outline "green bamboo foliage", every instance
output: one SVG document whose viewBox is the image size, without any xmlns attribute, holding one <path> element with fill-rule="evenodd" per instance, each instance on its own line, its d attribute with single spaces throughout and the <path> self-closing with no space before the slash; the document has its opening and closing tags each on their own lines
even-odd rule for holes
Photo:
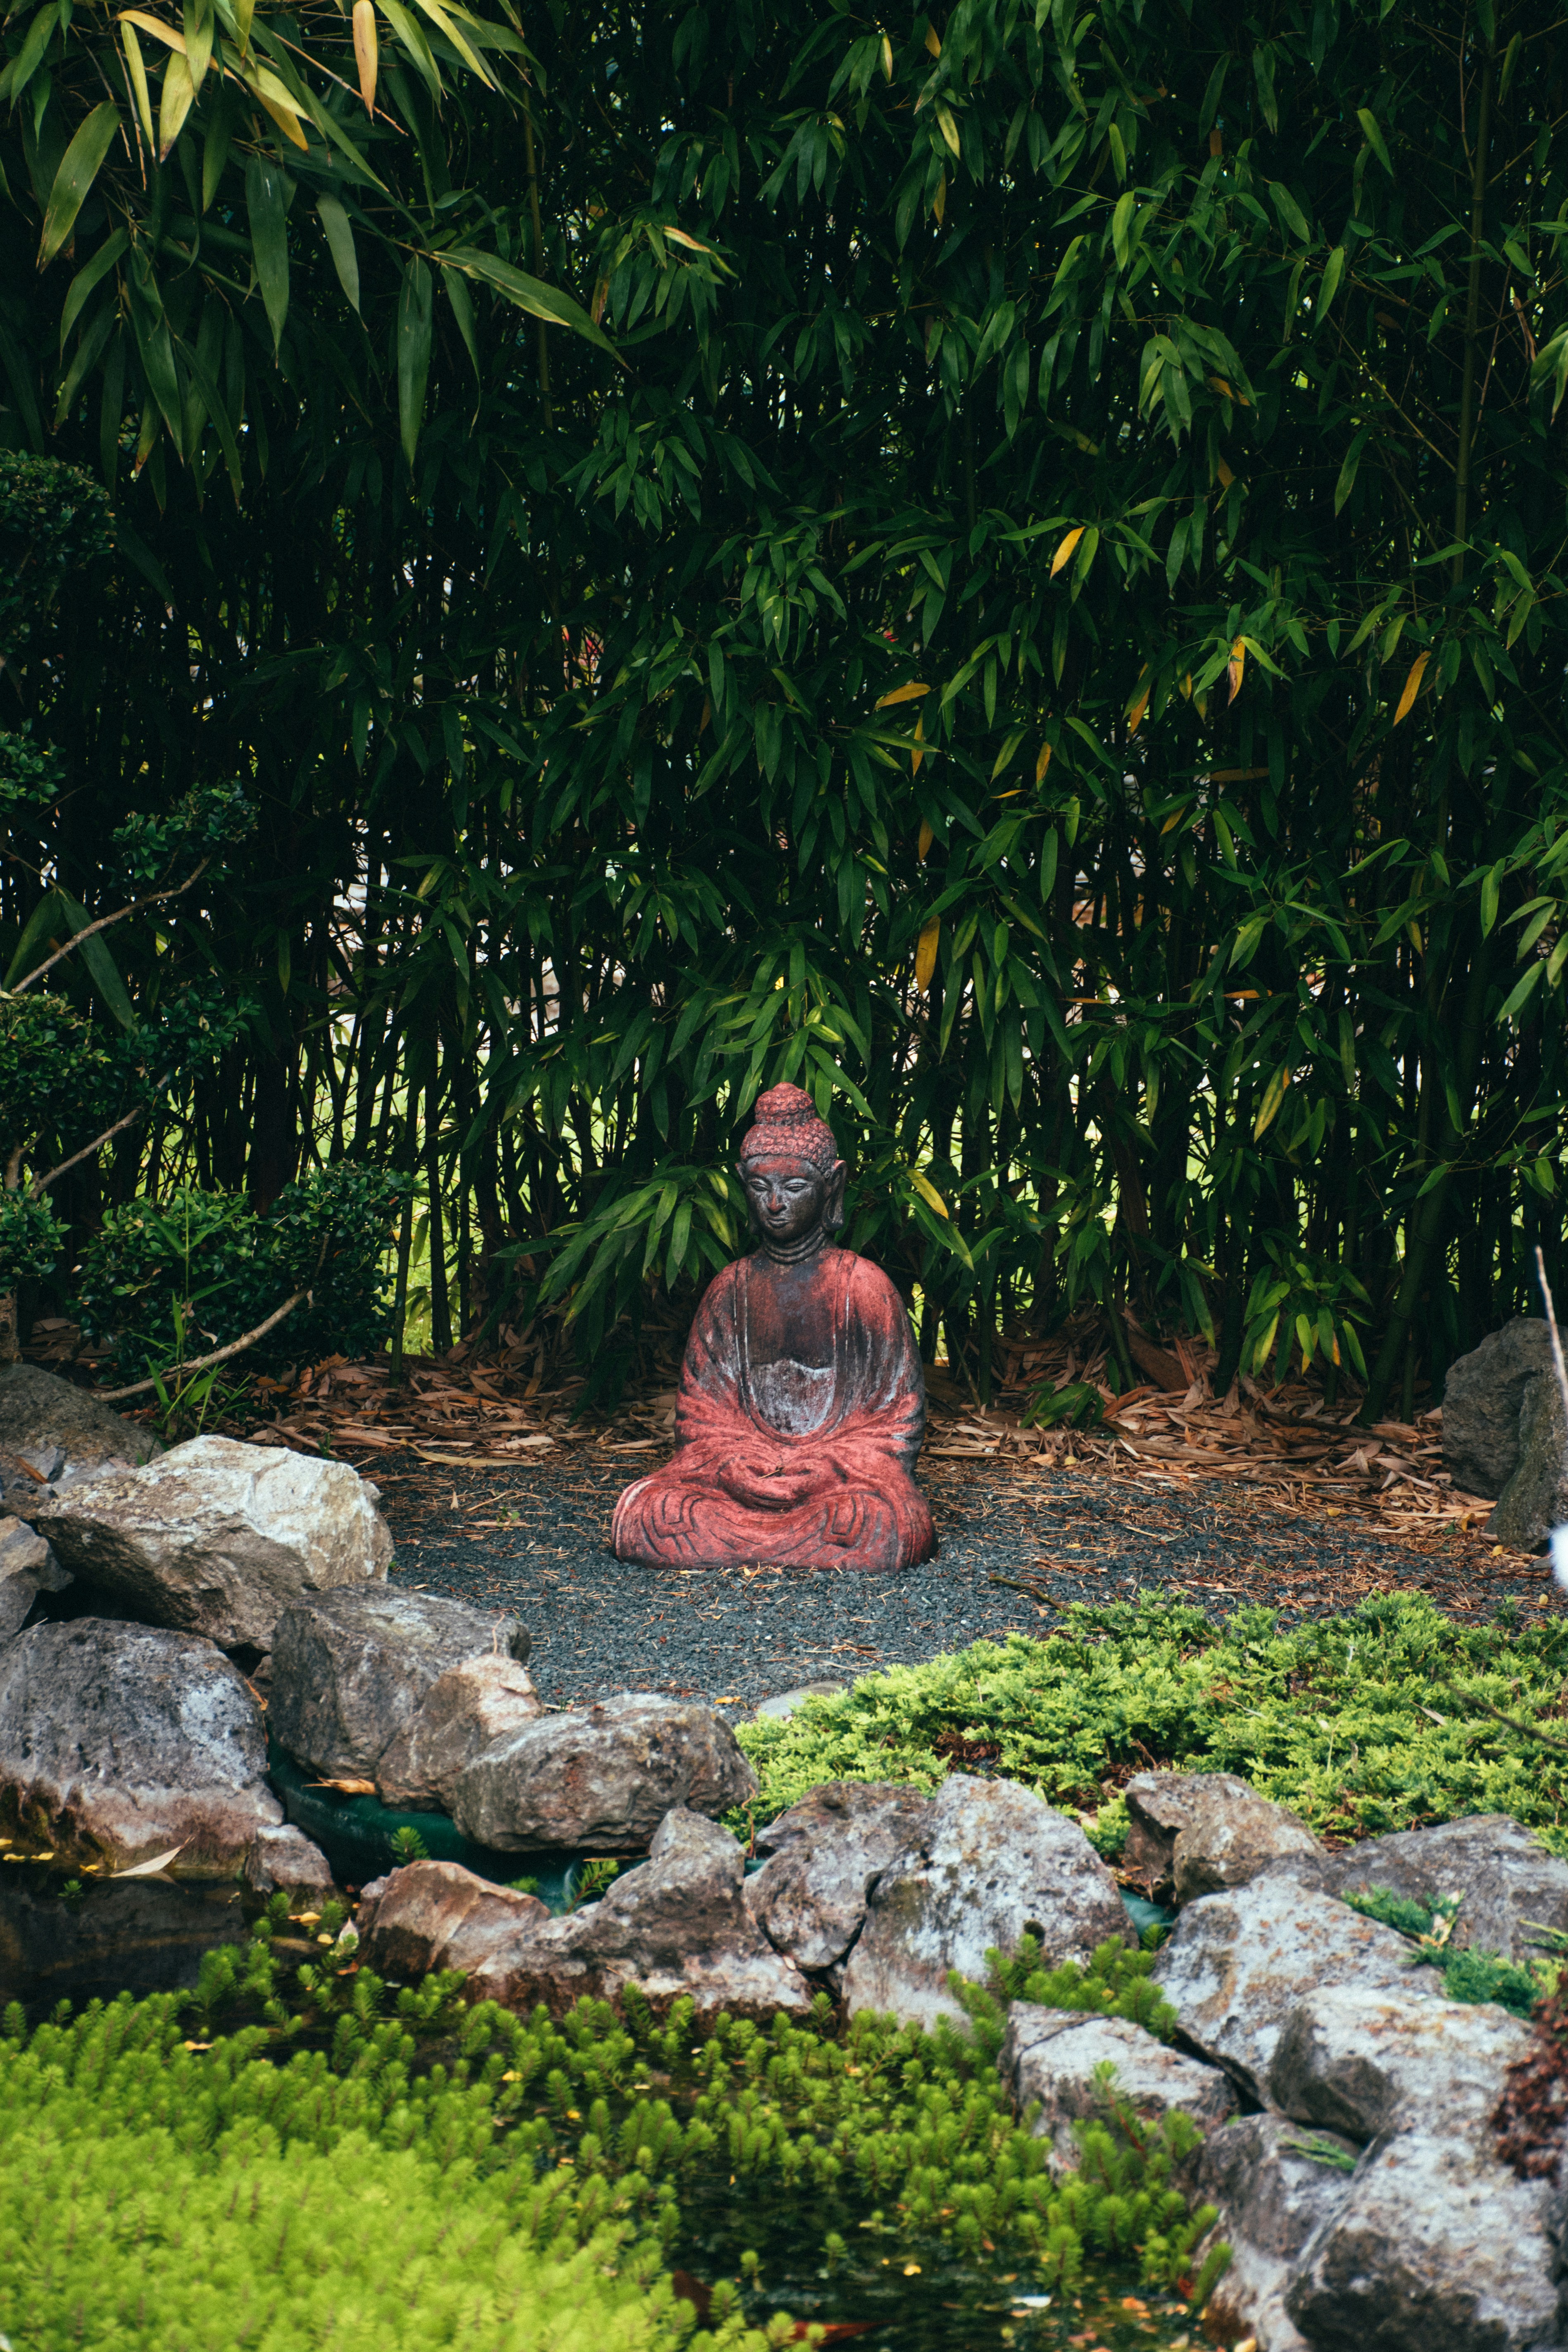
<svg viewBox="0 0 1568 2352">
<path fill-rule="evenodd" d="M 262 992 L 265 1031 L 200 1109 L 185 1149 L 216 1181 L 281 1181 L 300 1125 L 319 1149 L 381 1149 L 425 1176 L 443 1237 L 436 1326 L 500 1301 L 500 1249 L 552 1276 L 602 1364 L 655 1284 L 689 1298 L 734 1213 L 710 1183 L 758 1087 L 791 1076 L 830 1108 L 860 1170 L 850 1223 L 984 1384 L 996 1322 L 1096 1297 L 1212 1333 L 1223 1373 L 1368 1363 L 1371 1417 L 1518 1304 L 1535 1241 L 1557 1265 L 1562 1032 L 1563 389 L 1563 33 L 1519 7 L 1285 6 L 1268 20 L 982 0 L 886 22 L 825 6 L 560 7 L 517 33 L 432 5 L 385 13 L 374 118 L 356 93 L 373 46 L 346 16 L 208 21 L 218 70 L 142 26 L 24 8 L 6 23 L 9 184 L 37 215 L 43 277 L 8 262 L 1 313 L 16 438 L 43 436 L 115 480 L 121 564 L 19 677 L 92 796 L 129 770 L 170 793 L 182 766 L 247 775 L 266 812 L 257 861 L 215 919 L 223 961 Z M 89 716 L 68 716 L 59 661 L 100 681 Z M 76 896 L 91 903 L 88 839 L 69 847 Z"/>
</svg>

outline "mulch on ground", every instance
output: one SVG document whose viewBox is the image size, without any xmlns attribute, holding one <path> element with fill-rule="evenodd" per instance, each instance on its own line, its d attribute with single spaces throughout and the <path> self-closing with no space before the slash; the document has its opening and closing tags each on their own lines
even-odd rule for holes
<svg viewBox="0 0 1568 2352">
<path fill-rule="evenodd" d="M 1037 1638 L 1053 1628 L 1068 1603 L 1153 1597 L 1191 1601 L 1218 1618 L 1257 1601 L 1279 1611 L 1282 1622 L 1349 1611 L 1370 1594 L 1422 1590 L 1454 1617 L 1479 1622 L 1507 1603 L 1522 1612 L 1558 1604 L 1545 1563 L 1498 1550 L 1462 1528 L 1421 1542 L 1391 1539 L 1378 1523 L 1337 1506 L 1305 1511 L 1276 1494 L 1209 1480 L 1173 1491 L 1087 1461 L 1069 1469 L 993 1460 L 921 1463 L 941 1546 L 936 1560 L 890 1578 L 761 1567 L 658 1573 L 615 1560 L 606 1546 L 610 1513 L 619 1490 L 646 1463 L 590 1440 L 519 1472 L 381 1453 L 357 1462 L 378 1483 L 397 1547 L 393 1580 L 520 1614 L 534 1640 L 533 1674 L 546 1700 L 563 1705 L 632 1687 L 695 1695 L 740 1709 L 805 1681 L 838 1681 L 1017 1633 Z"/>
</svg>

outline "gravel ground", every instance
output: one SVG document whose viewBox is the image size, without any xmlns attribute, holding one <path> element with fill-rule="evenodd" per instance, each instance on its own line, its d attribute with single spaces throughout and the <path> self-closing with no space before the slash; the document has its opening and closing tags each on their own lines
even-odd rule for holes
<svg viewBox="0 0 1568 2352">
<path fill-rule="evenodd" d="M 570 1704 L 632 1687 L 698 1696 L 742 1709 L 808 1680 L 845 1682 L 889 1664 L 914 1663 L 1012 1632 L 1038 1637 L 1070 1601 L 1130 1599 L 1139 1592 L 1194 1600 L 1217 1616 L 1258 1601 L 1279 1609 L 1284 1622 L 1352 1608 L 1369 1593 L 1421 1588 L 1455 1616 L 1489 1617 L 1500 1602 L 1558 1607 L 1545 1567 L 1488 1558 L 1488 1548 L 1457 1536 L 1427 1551 L 1383 1540 L 1346 1513 L 1306 1517 L 1219 1480 L 1169 1493 L 1079 1470 L 1018 1473 L 979 1466 L 922 1474 L 941 1543 L 936 1560 L 896 1577 L 771 1569 L 658 1573 L 616 1562 L 606 1547 L 610 1510 L 634 1465 L 588 1447 L 528 1472 L 373 1468 L 397 1545 L 394 1581 L 520 1612 L 533 1639 L 532 1673 L 547 1702 Z"/>
</svg>

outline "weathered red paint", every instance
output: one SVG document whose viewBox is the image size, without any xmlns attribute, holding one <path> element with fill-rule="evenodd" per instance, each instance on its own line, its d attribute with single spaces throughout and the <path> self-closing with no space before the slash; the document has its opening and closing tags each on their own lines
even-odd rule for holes
<svg viewBox="0 0 1568 2352">
<path fill-rule="evenodd" d="M 878 1267 L 828 1240 L 840 1216 L 844 1172 L 826 1129 L 800 1089 L 781 1086 L 763 1097 L 740 1163 L 763 1247 L 717 1276 L 701 1301 L 686 1349 L 676 1416 L 676 1454 L 667 1465 L 626 1488 L 616 1507 L 612 1541 L 618 1557 L 653 1566 L 769 1563 L 895 1570 L 931 1557 L 937 1549 L 928 1507 L 911 1475 L 926 1421 L 923 1376 L 908 1317 L 895 1286 Z"/>
</svg>

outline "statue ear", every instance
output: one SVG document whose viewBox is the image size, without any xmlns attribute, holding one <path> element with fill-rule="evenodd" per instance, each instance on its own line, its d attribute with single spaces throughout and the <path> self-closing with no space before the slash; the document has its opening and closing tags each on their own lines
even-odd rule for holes
<svg viewBox="0 0 1568 2352">
<path fill-rule="evenodd" d="M 828 1233 L 837 1233 L 845 1223 L 845 1195 L 847 1178 L 847 1165 L 838 1160 L 827 1172 L 825 1181 L 823 1223 Z"/>
</svg>

